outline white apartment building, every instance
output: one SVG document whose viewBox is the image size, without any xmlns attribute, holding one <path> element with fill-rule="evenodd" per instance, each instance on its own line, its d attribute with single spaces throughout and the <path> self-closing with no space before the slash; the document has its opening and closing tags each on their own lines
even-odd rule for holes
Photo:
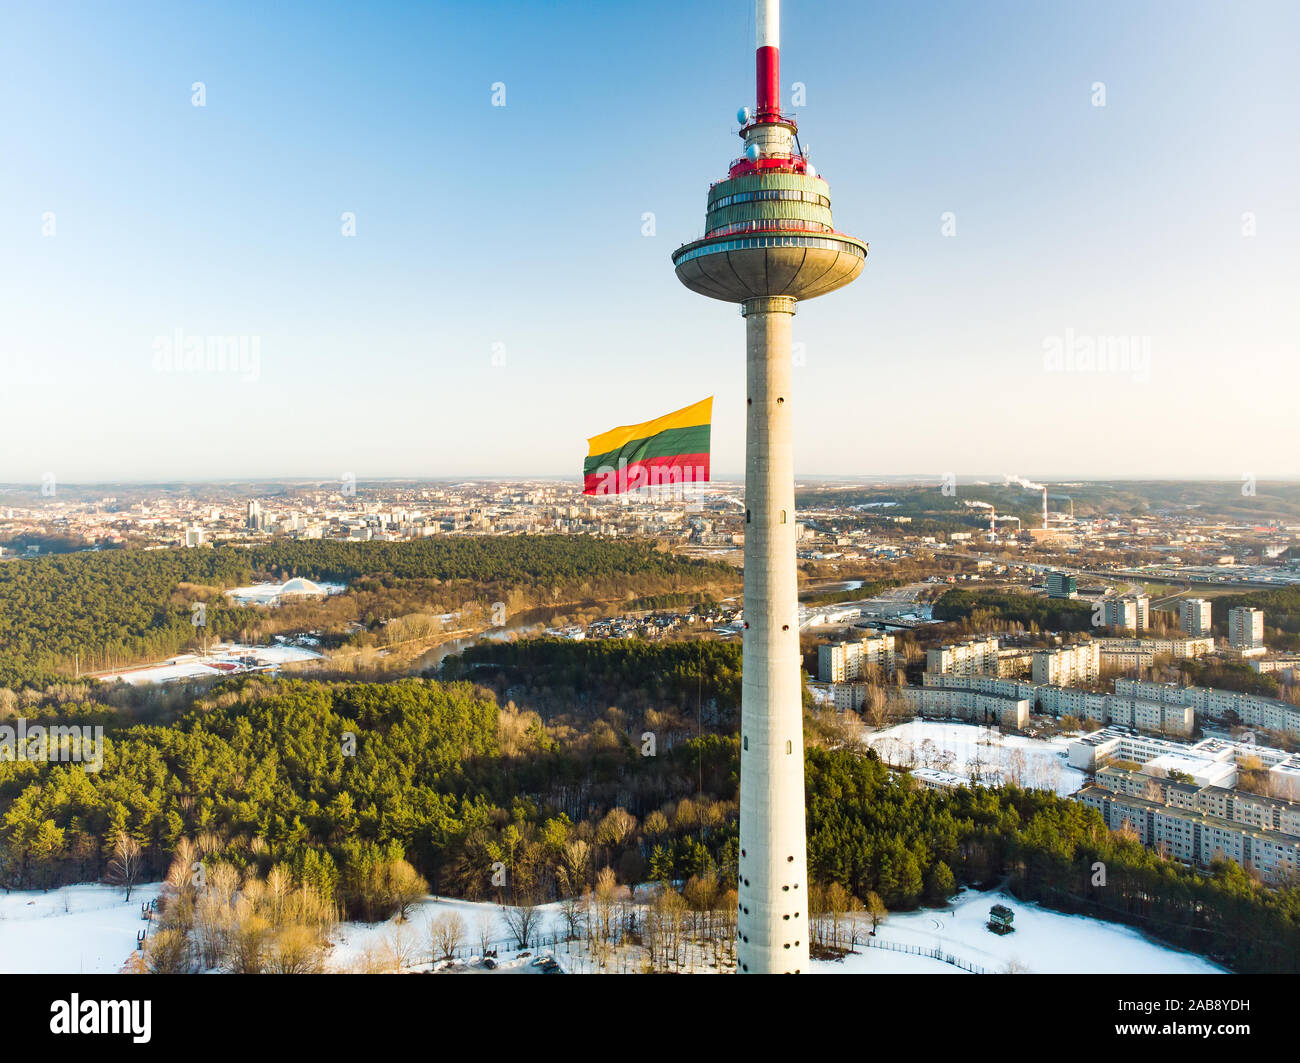
<svg viewBox="0 0 1300 1063">
<path fill-rule="evenodd" d="M 858 640 L 822 645 L 818 647 L 818 677 L 822 682 L 841 683 L 865 677 L 873 666 L 886 675 L 893 675 L 896 667 L 895 644 L 894 636 L 880 632 L 872 632 Z"/>
<path fill-rule="evenodd" d="M 925 673 L 922 680 L 926 687 L 965 688 L 1001 697 L 1024 698 L 1029 702 L 1030 712 L 1059 717 L 1070 716 L 1103 724 L 1116 724 L 1179 737 L 1188 737 L 1193 733 L 1195 717 L 1193 708 L 1185 703 L 1170 702 L 1083 690 L 1066 686 L 1038 684 L 1022 680 L 987 677 L 957 677 Z"/>
<path fill-rule="evenodd" d="M 913 687 L 902 688 L 903 699 L 911 712 L 923 716 L 936 716 L 962 720 L 975 723 L 997 724 L 1006 729 L 1020 730 L 1028 723 L 1031 704 L 1028 699 L 984 693 L 970 688 L 929 686 Z"/>
<path fill-rule="evenodd" d="M 1265 653 L 1264 630 L 1264 614 L 1262 610 L 1244 607 L 1229 609 L 1229 642 L 1232 648 L 1242 655 Z"/>
<path fill-rule="evenodd" d="M 1104 626 L 1131 630 L 1138 632 L 1145 630 L 1149 625 L 1150 598 L 1147 594 L 1102 599 L 1102 622 Z"/>
<path fill-rule="evenodd" d="M 1144 667 L 1151 667 L 1158 655 L 1168 656 L 1178 659 L 1190 659 L 1212 653 L 1214 648 L 1213 638 L 1195 638 L 1164 639 L 1156 638 L 1099 638 L 1094 640 L 1100 649 L 1102 666 L 1106 668 L 1128 670 Z"/>
<path fill-rule="evenodd" d="M 1278 731 L 1300 736 L 1300 708 L 1281 700 L 1222 689 L 1161 683 L 1145 680 L 1115 679 L 1115 690 L 1117 694 L 1174 704 L 1190 705 L 1201 718 L 1239 724 L 1248 727 Z"/>
<path fill-rule="evenodd" d="M 1164 781 L 1138 773 L 1105 769 L 1096 783 L 1083 787 L 1075 798 L 1100 812 L 1110 830 L 1132 829 L 1144 844 L 1182 862 L 1206 867 L 1216 860 L 1230 860 L 1258 874 L 1263 882 L 1274 885 L 1295 880 L 1300 871 L 1300 839 L 1294 831 L 1300 823 L 1300 811 L 1289 803 L 1254 797 L 1226 788 Z M 1120 776 L 1136 776 L 1136 781 L 1124 780 Z"/>
<path fill-rule="evenodd" d="M 1000 655 L 998 638 L 992 636 L 982 639 L 976 639 L 927 650 L 927 672 L 963 676 L 986 674 L 998 675 Z"/>
<path fill-rule="evenodd" d="M 1050 650 L 1035 651 L 1031 671 L 1033 683 L 1048 685 L 1053 684 L 1066 685 L 1096 681 L 1100 675 L 1100 654 L 1098 645 L 1094 642 L 1084 642 L 1073 646 Z"/>
<path fill-rule="evenodd" d="M 1212 608 L 1209 600 L 1201 598 L 1184 599 L 1180 604 L 1179 612 L 1180 620 L 1180 628 L 1183 633 L 1195 637 L 1203 637 L 1211 635 L 1212 627 Z"/>
</svg>

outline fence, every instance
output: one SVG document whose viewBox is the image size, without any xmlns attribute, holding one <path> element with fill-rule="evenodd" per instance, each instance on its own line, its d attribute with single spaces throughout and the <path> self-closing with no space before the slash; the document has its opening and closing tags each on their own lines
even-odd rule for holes
<svg viewBox="0 0 1300 1063">
<path fill-rule="evenodd" d="M 877 938 L 869 938 L 865 941 L 868 947 L 931 958 L 975 974 L 988 974 L 992 972 L 985 968 L 943 951 L 940 947 L 927 948 L 922 946 L 895 942 L 883 941 Z"/>
</svg>

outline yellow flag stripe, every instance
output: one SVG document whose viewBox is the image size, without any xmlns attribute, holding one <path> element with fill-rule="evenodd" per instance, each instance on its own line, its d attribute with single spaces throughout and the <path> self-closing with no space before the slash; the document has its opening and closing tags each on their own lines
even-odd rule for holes
<svg viewBox="0 0 1300 1063">
<path fill-rule="evenodd" d="M 713 397 L 711 396 L 690 406 L 647 422 L 635 425 L 618 427 L 589 439 L 589 456 L 598 456 L 618 449 L 630 441 L 643 439 L 669 429 L 682 428 L 711 424 L 711 416 Z"/>
</svg>

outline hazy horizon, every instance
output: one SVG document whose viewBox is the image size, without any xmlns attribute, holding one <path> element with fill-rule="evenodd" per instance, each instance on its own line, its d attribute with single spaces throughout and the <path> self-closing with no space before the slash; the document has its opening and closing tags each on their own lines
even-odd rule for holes
<svg viewBox="0 0 1300 1063">
<path fill-rule="evenodd" d="M 713 468 L 742 468 L 744 440 L 744 331 L 736 308 L 689 294 L 672 275 L 671 250 L 701 233 L 707 189 L 739 152 L 735 109 L 753 102 L 753 3 L 627 5 L 378 2 L 360 13 L 293 2 L 273 9 L 191 9 L 151 2 L 112 12 L 84 4 L 16 8 L 0 50 L 13 89 L 0 104 L 0 134 L 13 164 L 0 173 L 0 280 L 9 298 L 0 339 L 0 482 L 208 482 L 307 468 L 334 477 L 476 478 L 580 475 L 587 437 L 715 396 Z M 869 5 L 791 0 L 783 6 L 783 98 L 829 187 L 837 226 L 872 245 L 864 276 L 835 298 L 800 303 L 794 325 L 795 468 L 800 477 L 968 476 L 971 467 L 1052 479 L 1184 479 L 1297 476 L 1293 396 L 1300 390 L 1299 142 L 1286 133 L 1300 107 L 1293 52 L 1300 8 L 1277 0 L 1249 4 Z M 235 370 L 193 369 L 179 356 L 188 341 L 243 337 Z"/>
</svg>

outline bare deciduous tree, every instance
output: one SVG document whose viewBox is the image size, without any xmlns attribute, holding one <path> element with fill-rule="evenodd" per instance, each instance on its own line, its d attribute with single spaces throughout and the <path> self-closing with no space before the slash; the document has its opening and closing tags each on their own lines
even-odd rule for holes
<svg viewBox="0 0 1300 1063">
<path fill-rule="evenodd" d="M 141 844 L 124 831 L 118 831 L 114 841 L 113 854 L 108 865 L 108 879 L 114 884 L 125 887 L 126 892 L 125 899 L 129 903 L 131 893 L 141 873 Z"/>
<path fill-rule="evenodd" d="M 456 950 L 462 946 L 466 933 L 466 924 L 460 914 L 453 911 L 441 913 L 430 922 L 430 934 L 432 947 L 431 958 L 433 962 L 454 957 Z"/>
<path fill-rule="evenodd" d="M 510 932 L 515 939 L 519 950 L 528 948 L 533 940 L 540 923 L 541 911 L 537 908 L 528 904 L 515 907 L 501 907 L 502 916 Z"/>
</svg>

